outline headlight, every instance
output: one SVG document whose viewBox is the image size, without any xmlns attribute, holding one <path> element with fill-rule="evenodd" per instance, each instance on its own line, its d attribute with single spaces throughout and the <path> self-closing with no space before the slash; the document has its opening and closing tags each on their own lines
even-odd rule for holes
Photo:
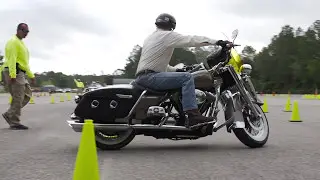
<svg viewBox="0 0 320 180">
<path fill-rule="evenodd" d="M 252 70 L 252 66 L 249 64 L 243 64 L 240 69 L 242 74 L 249 75 L 251 74 Z"/>
</svg>

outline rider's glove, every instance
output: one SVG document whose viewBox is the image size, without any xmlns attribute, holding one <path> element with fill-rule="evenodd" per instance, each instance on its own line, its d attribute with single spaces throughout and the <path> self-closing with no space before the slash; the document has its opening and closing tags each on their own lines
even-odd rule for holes
<svg viewBox="0 0 320 180">
<path fill-rule="evenodd" d="M 216 44 L 217 45 L 222 46 L 220 47 L 225 47 L 229 44 L 231 44 L 233 43 L 229 41 L 219 40 L 218 40 Z"/>
</svg>

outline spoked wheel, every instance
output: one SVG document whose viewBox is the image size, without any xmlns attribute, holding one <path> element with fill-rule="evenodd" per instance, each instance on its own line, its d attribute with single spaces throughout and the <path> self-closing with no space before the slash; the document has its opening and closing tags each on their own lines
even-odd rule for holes
<svg viewBox="0 0 320 180">
<path fill-rule="evenodd" d="M 100 130 L 96 130 L 95 135 L 96 140 L 96 144 L 99 149 L 106 150 L 118 150 L 126 146 L 127 145 L 134 139 L 135 135 L 134 131 L 133 129 L 129 129 L 125 131 L 112 132 L 108 132 Z"/>
<path fill-rule="evenodd" d="M 269 124 L 267 118 L 259 105 L 255 104 L 254 105 L 254 106 L 257 110 L 261 117 L 262 118 L 254 118 L 253 113 L 249 108 L 244 108 L 243 111 L 243 115 L 245 123 L 245 128 L 243 129 L 235 129 L 233 130 L 236 136 L 241 142 L 249 147 L 254 148 L 258 148 L 264 146 L 264 145 L 267 141 L 269 136 Z"/>
</svg>

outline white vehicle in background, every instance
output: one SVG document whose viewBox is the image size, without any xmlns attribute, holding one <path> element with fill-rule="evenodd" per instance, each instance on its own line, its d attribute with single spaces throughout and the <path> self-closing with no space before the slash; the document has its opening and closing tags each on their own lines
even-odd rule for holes
<svg viewBox="0 0 320 180">
<path fill-rule="evenodd" d="M 58 88 L 54 91 L 57 93 L 63 93 L 63 89 L 59 88 Z"/>
<path fill-rule="evenodd" d="M 74 97 L 74 101 L 77 103 L 79 102 L 82 96 L 83 93 L 84 95 L 85 93 L 93 91 L 98 89 L 102 87 L 105 87 L 100 84 L 93 81 L 90 86 L 89 86 L 83 90 L 82 94 L 77 95 Z"/>
</svg>

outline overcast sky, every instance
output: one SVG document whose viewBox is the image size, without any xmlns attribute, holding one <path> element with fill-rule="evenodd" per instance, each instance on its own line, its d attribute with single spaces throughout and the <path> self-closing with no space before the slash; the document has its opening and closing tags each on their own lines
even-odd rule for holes
<svg viewBox="0 0 320 180">
<path fill-rule="evenodd" d="M 115 1 L 97 0 L 9 0 L 0 0 L 0 49 L 3 53 L 6 41 L 15 34 L 17 23 L 24 22 L 29 24 L 30 32 L 25 41 L 31 54 L 30 65 L 33 72 L 41 72 L 51 70 L 58 71 L 68 74 L 78 73 L 83 74 L 101 74 L 101 70 L 106 74 L 110 73 L 119 68 L 123 68 L 132 49 L 137 44 L 142 45 L 144 38 L 155 30 L 154 22 L 157 15 L 163 12 L 170 13 L 176 17 L 177 23 L 176 31 L 183 34 L 201 35 L 216 39 L 224 39 L 222 32 L 228 35 L 235 29 L 239 29 L 237 44 L 250 45 L 259 50 L 264 46 L 268 45 L 272 36 L 279 33 L 281 26 L 289 24 L 295 27 L 300 26 L 304 29 L 320 18 L 319 0 L 280 0 L 259 1 L 255 0 L 230 0 L 226 1 L 216 0 L 191 0 L 175 1 L 163 0 L 159 1 L 149 0 L 119 0 Z M 241 51 L 242 47 L 237 49 Z"/>
</svg>

